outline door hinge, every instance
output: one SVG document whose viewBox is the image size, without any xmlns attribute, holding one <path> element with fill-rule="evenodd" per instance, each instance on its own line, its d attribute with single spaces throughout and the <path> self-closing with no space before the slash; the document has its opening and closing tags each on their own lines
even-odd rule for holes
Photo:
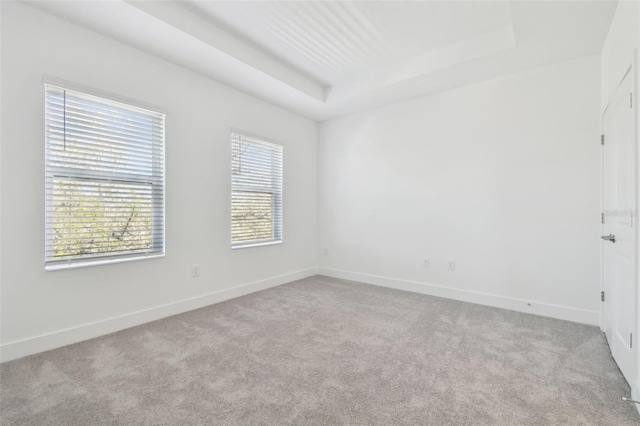
<svg viewBox="0 0 640 426">
<path fill-rule="evenodd" d="M 604 145 L 605 143 L 605 136 L 603 133 L 601 136 L 601 145 Z"/>
<path fill-rule="evenodd" d="M 601 213 L 601 223 L 604 224 L 605 222 L 605 217 L 604 213 Z"/>
<path fill-rule="evenodd" d="M 605 292 L 603 291 L 601 291 L 601 302 L 604 302 L 605 300 Z"/>
</svg>

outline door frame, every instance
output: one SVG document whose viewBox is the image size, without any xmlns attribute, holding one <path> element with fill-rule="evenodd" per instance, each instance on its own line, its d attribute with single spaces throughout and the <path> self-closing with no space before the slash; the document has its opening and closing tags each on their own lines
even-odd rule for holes
<svg viewBox="0 0 640 426">
<path fill-rule="evenodd" d="M 631 395 L 636 400 L 640 399 L 640 360 L 638 348 L 640 344 L 640 337 L 637 333 L 640 327 L 640 276 L 639 272 L 640 266 L 640 216 L 639 212 L 640 198 L 640 174 L 639 170 L 640 160 L 640 116 L 637 111 L 640 98 L 637 94 L 640 86 L 640 74 L 637 70 L 640 66 L 640 55 L 638 49 L 634 49 L 630 63 L 625 69 L 615 88 L 608 95 L 608 101 L 601 113 L 600 120 L 601 134 L 604 134 L 604 119 L 614 95 L 626 77 L 631 76 L 631 86 L 634 128 L 633 135 L 634 164 L 633 169 L 634 174 L 633 179 L 635 196 L 632 219 L 635 229 L 635 243 L 634 282 L 635 286 L 634 321 L 632 328 L 635 343 L 632 345 L 633 371 L 630 379 Z M 601 150 L 600 179 L 600 202 L 602 215 L 604 213 L 604 157 Z M 600 290 L 605 291 L 604 262 L 604 241 L 600 246 Z M 600 313 L 600 328 L 603 333 L 610 324 L 606 324 L 605 309 L 605 304 L 601 302 Z M 600 227 L 601 236 L 604 227 L 601 222 Z M 640 404 L 636 407 L 640 413 Z"/>
<path fill-rule="evenodd" d="M 639 70 L 640 64 L 640 51 L 635 48 L 632 57 L 632 94 L 634 114 L 635 140 L 634 146 L 636 151 L 635 162 L 636 202 L 635 211 L 636 223 L 640 224 L 639 210 L 640 206 L 640 173 L 639 169 L 640 165 L 640 115 L 638 111 L 638 101 L 640 101 L 638 94 L 638 90 L 640 86 L 640 74 Z M 638 257 L 636 260 L 636 279 L 635 283 L 636 291 L 634 334 L 640 329 L 640 272 L 639 274 L 640 263 Z M 632 396 L 635 398 L 640 398 L 640 361 L 639 357 L 640 351 L 635 347 L 634 357 L 635 371 L 633 383 L 630 383 Z M 640 230 L 636 225 L 636 255 L 640 257 Z M 640 404 L 635 406 L 640 413 Z"/>
</svg>

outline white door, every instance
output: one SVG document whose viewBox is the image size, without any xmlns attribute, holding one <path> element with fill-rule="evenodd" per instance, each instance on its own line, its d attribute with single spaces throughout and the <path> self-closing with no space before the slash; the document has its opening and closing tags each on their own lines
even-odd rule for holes
<svg viewBox="0 0 640 426">
<path fill-rule="evenodd" d="M 636 282 L 636 235 L 635 228 L 638 224 L 638 218 L 636 214 L 636 156 L 634 130 L 634 120 L 631 95 L 633 74 L 630 70 L 618 87 L 603 116 L 604 143 L 603 147 L 603 199 L 604 221 L 602 227 L 603 243 L 603 289 L 605 293 L 605 300 L 603 306 L 603 324 L 612 354 L 622 372 L 629 383 L 633 383 L 635 370 L 634 363 L 635 340 Z"/>
</svg>

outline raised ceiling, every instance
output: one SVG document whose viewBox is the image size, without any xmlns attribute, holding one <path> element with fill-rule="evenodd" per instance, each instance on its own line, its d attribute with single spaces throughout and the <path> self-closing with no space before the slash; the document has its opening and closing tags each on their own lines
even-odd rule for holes
<svg viewBox="0 0 640 426">
<path fill-rule="evenodd" d="M 157 2 L 120 0 L 100 1 L 53 1 L 26 1 L 40 8 L 316 120 L 321 120 L 493 78 L 518 71 L 600 52 L 616 6 L 616 1 L 316 1 L 167 1 Z"/>
<path fill-rule="evenodd" d="M 345 80 L 356 78 L 362 74 L 482 36 L 498 29 L 511 27 L 509 7 L 506 2 L 378 2 L 268 2 L 218 1 L 214 2 L 184 1 L 182 4 L 210 20 L 213 24 L 221 26 L 303 72 L 325 86 L 331 86 Z"/>
</svg>

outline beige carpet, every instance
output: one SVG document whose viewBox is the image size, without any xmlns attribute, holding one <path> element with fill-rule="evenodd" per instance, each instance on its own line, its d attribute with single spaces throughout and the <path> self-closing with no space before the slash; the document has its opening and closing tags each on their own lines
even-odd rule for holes
<svg viewBox="0 0 640 426">
<path fill-rule="evenodd" d="M 640 424 L 640 418 L 632 404 L 620 401 L 630 390 L 609 354 L 603 334 L 594 327 L 318 276 L 103 337 L 0 365 L 0 404 L 2 425 L 221 425 L 339 424 L 486 425 L 621 425 Z"/>
</svg>

